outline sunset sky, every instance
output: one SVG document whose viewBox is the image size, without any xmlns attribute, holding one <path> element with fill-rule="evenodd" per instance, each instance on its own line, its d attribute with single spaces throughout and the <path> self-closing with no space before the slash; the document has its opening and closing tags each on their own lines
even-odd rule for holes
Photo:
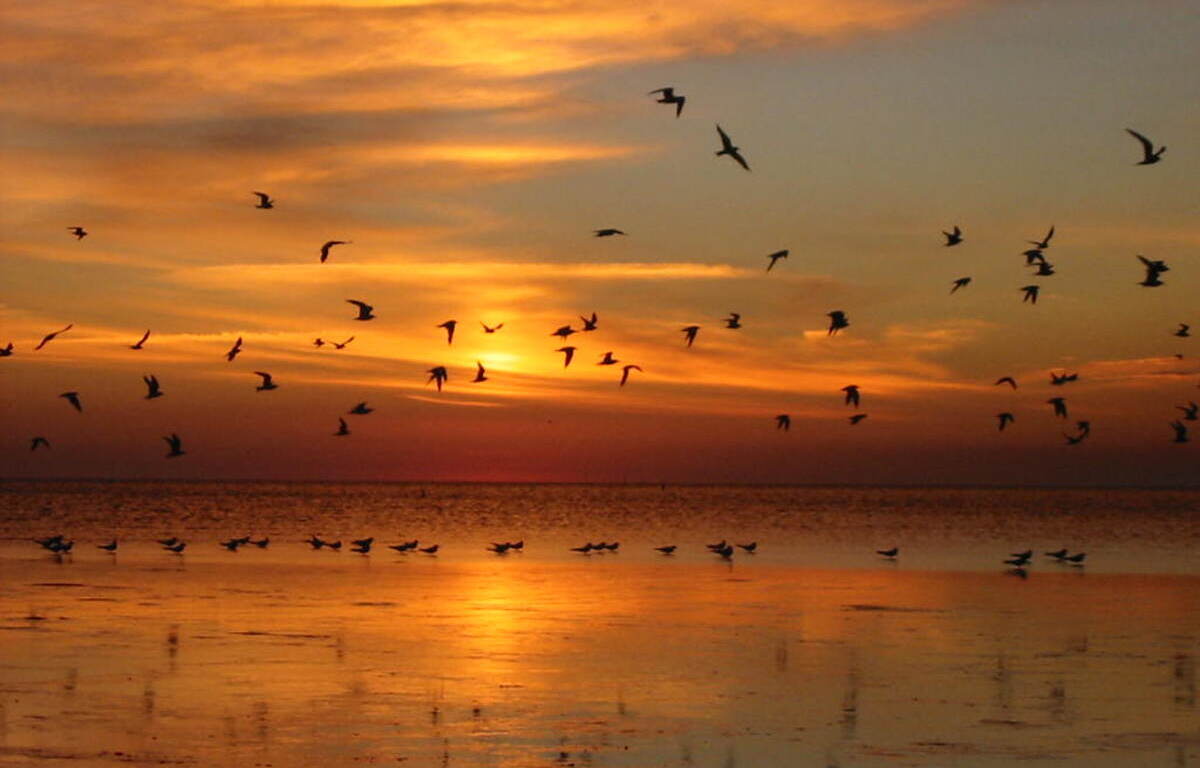
<svg viewBox="0 0 1200 768">
<path fill-rule="evenodd" d="M 0 477 L 42 477 L 892 483 L 1196 483 L 1200 420 L 1186 446 L 1171 443 L 1178 406 L 1200 400 L 1200 47 L 1194 0 L 743 0 L 476 0 L 472 2 L 1 0 L 0 347 L 13 341 L 14 355 L 0 359 Z M 1053 277 L 1033 278 L 1020 253 L 1054 224 Z M 564 370 L 552 330 L 596 311 L 600 330 L 571 336 L 577 358 Z M 1160 164 L 1143 168 L 1130 126 L 1169 148 Z M 718 121 L 743 150 L 752 172 L 716 156 Z M 1169 263 L 1160 288 L 1144 288 L 1137 253 Z M 688 97 L 681 117 L 646 93 L 665 85 Z M 619 388 L 620 367 L 594 364 L 606 351 L 645 370 Z M 364 399 L 376 412 L 347 418 L 352 435 L 334 438 L 338 417 Z M 443 364 L 451 373 L 443 393 L 426 384 L 426 370 Z M 356 323 L 349 297 L 374 304 L 377 320 Z M 168 461 L 162 435 L 180 434 L 187 455 Z M 852 325 L 830 338 L 827 311 L 845 310 Z M 1092 421 L 1092 437 L 1067 447 L 1076 419 Z M 165 397 L 145 401 L 144 373 L 160 379 Z M 273 373 L 280 389 L 256 393 L 256 369 Z M 840 387 L 860 385 L 862 408 L 844 406 Z M 940 230 L 962 226 L 966 242 L 946 249 Z M 1055 419 L 1046 398 L 1065 396 L 1071 419 Z M 1051 388 L 1050 371 L 1079 372 L 1079 382 Z M 1042 284 L 1038 305 L 1022 304 L 1021 285 Z M 791 256 L 766 273 L 766 255 L 787 247 Z M 35 353 L 39 339 L 71 322 L 74 327 Z M 259 211 L 252 190 L 269 192 L 277 207 Z M 694 348 L 686 348 L 680 327 L 701 325 Z M 322 242 L 350 240 L 319 264 Z M 1001 434 L 994 415 L 1010 410 L 1017 421 Z M 223 355 L 240 335 L 244 351 L 230 364 Z M 627 237 L 592 238 L 601 227 L 620 227 Z M 723 329 L 727 313 L 742 314 L 742 330 Z M 78 390 L 82 415 L 57 395 Z M 460 322 L 452 347 L 438 323 Z M 46 436 L 52 449 L 29 451 L 32 436 Z M 311 345 L 353 337 L 344 351 Z M 1195 339 L 1173 336 L 1179 323 L 1193 324 Z M 791 414 L 791 432 L 774 429 L 779 413 Z M 951 281 L 967 275 L 973 283 L 950 296 Z M 470 384 L 477 359 L 490 381 Z M 1010 374 L 1020 389 L 992 385 Z M 128 349 L 149 328 L 145 349 Z"/>
</svg>

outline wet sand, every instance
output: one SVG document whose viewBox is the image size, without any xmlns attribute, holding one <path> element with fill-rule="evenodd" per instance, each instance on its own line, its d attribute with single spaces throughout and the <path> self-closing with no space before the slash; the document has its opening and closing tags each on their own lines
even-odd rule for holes
<svg viewBox="0 0 1200 768">
<path fill-rule="evenodd" d="M 916 570 L 873 560 L 858 568 L 811 568 L 746 557 L 727 563 L 702 557 L 541 559 L 534 557 L 309 557 L 301 550 L 272 558 L 168 555 L 148 549 L 108 557 L 91 550 L 59 562 L 27 544 L 0 552 L 0 765 L 82 765 L 315 766 L 378 764 L 437 766 L 1200 766 L 1196 671 L 1200 622 L 1200 576 L 1183 574 L 1122 574 L 1038 567 L 1025 580 L 997 571 Z"/>
</svg>

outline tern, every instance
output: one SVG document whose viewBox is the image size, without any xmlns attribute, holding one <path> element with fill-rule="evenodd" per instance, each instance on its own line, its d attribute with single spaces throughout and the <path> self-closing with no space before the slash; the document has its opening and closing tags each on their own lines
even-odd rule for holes
<svg viewBox="0 0 1200 768">
<path fill-rule="evenodd" d="M 368 407 L 367 402 L 364 401 L 357 404 L 346 413 L 357 415 L 365 415 L 373 412 L 373 408 Z"/>
<path fill-rule="evenodd" d="M 626 235 L 625 231 L 615 228 L 603 228 L 601 229 L 593 230 L 594 237 L 600 238 L 605 237 L 609 237 L 617 235 Z"/>
<path fill-rule="evenodd" d="M 278 385 L 273 382 L 272 374 L 260 371 L 255 371 L 254 374 L 262 378 L 262 383 L 256 387 L 256 391 L 270 391 L 278 388 Z"/>
<path fill-rule="evenodd" d="M 852 426 L 856 425 L 869 416 L 864 413 L 859 413 L 848 417 L 848 421 Z"/>
<path fill-rule="evenodd" d="M 598 316 L 596 312 L 592 312 L 590 318 L 581 315 L 580 318 L 583 323 L 582 332 L 589 332 L 597 330 Z"/>
<path fill-rule="evenodd" d="M 1013 414 L 1009 412 L 1002 412 L 995 415 L 999 422 L 999 431 L 1004 431 L 1006 425 L 1014 422 L 1015 418 Z"/>
<path fill-rule="evenodd" d="M 1167 150 L 1165 146 L 1155 150 L 1153 143 L 1145 136 L 1127 127 L 1126 131 L 1132 136 L 1140 142 L 1143 152 L 1143 159 L 1136 164 L 1139 165 L 1151 165 L 1159 162 L 1163 153 Z"/>
<path fill-rule="evenodd" d="M 142 337 L 134 344 L 130 346 L 130 349 L 135 350 L 141 350 L 151 334 L 150 329 L 147 329 Z"/>
<path fill-rule="evenodd" d="M 69 391 L 59 395 L 59 397 L 64 398 L 79 412 L 82 412 L 82 406 L 79 397 L 79 393 L 74 391 Z"/>
<path fill-rule="evenodd" d="M 730 138 L 718 124 L 716 126 L 722 145 L 722 149 L 714 153 L 718 156 L 726 155 L 730 157 L 734 160 L 746 170 L 751 171 L 748 163 L 740 153 L 740 148 L 736 147 Z"/>
<path fill-rule="evenodd" d="M 1055 226 L 1052 225 L 1044 238 L 1038 241 L 1026 241 L 1030 244 L 1035 246 L 1039 251 L 1047 249 L 1050 245 L 1050 242 L 1055 233 Z"/>
<path fill-rule="evenodd" d="M 1073 382 L 1078 380 L 1078 374 L 1068 374 L 1064 372 L 1062 375 L 1057 375 L 1051 371 L 1050 375 L 1051 379 L 1050 384 L 1053 386 L 1061 386 L 1067 383 Z"/>
<path fill-rule="evenodd" d="M 345 436 L 350 434 L 350 430 L 348 429 L 348 425 L 344 418 L 338 417 L 339 426 L 337 431 L 332 436 Z"/>
<path fill-rule="evenodd" d="M 839 310 L 835 310 L 826 314 L 830 319 L 830 323 L 827 334 L 828 336 L 836 335 L 838 331 L 849 326 L 849 322 L 844 311 Z"/>
<path fill-rule="evenodd" d="M 355 335 L 347 338 L 344 342 L 339 343 L 337 342 L 330 342 L 335 348 L 335 350 L 342 350 L 350 343 L 355 340 Z"/>
<path fill-rule="evenodd" d="M 1047 400 L 1046 403 L 1052 405 L 1054 410 L 1054 415 L 1064 419 L 1068 418 L 1068 412 L 1064 397 L 1060 397 L 1055 397 Z"/>
<path fill-rule="evenodd" d="M 787 258 L 790 250 L 784 249 L 768 255 L 767 257 L 770 261 L 766 269 L 769 273 L 776 264 L 778 260 Z"/>
<path fill-rule="evenodd" d="M 674 94 L 674 87 L 665 87 L 649 91 L 647 95 L 657 95 L 661 96 L 656 100 L 656 103 L 665 104 L 674 104 L 676 108 L 675 111 L 676 119 L 680 116 L 686 100 L 685 96 Z"/>
<path fill-rule="evenodd" d="M 452 344 L 454 334 L 457 323 L 457 320 L 448 320 L 434 327 L 444 328 L 447 333 L 447 343 L 448 345 Z"/>
<path fill-rule="evenodd" d="M 418 549 L 418 551 L 423 553 L 432 555 L 437 553 L 440 547 L 438 544 L 434 544 L 427 547 L 423 547 Z"/>
<path fill-rule="evenodd" d="M 100 549 L 110 553 L 115 553 L 118 547 L 118 543 L 116 539 L 112 539 L 109 543 L 96 545 L 98 549 Z"/>
<path fill-rule="evenodd" d="M 227 361 L 232 362 L 241 351 L 243 341 L 242 337 L 238 337 L 234 344 L 226 354 Z"/>
<path fill-rule="evenodd" d="M 1038 285 L 1028 285 L 1021 288 L 1020 290 L 1024 292 L 1023 303 L 1028 302 L 1036 305 L 1038 297 L 1039 287 Z"/>
<path fill-rule="evenodd" d="M 563 366 L 564 368 L 569 366 L 573 358 L 574 352 L 576 351 L 576 347 L 572 346 L 565 346 L 555 350 L 555 351 L 564 353 L 564 359 Z"/>
<path fill-rule="evenodd" d="M 757 541 L 753 541 L 747 544 L 736 544 L 737 547 L 743 550 L 748 553 L 755 553 L 757 548 Z"/>
<path fill-rule="evenodd" d="M 740 322 L 741 314 L 735 312 L 731 312 L 728 317 L 724 319 L 727 329 L 739 329 L 742 327 Z"/>
<path fill-rule="evenodd" d="M 147 387 L 148 391 L 144 399 L 154 399 L 160 397 L 164 394 L 160 389 L 160 385 L 155 375 L 144 375 L 143 380 Z"/>
<path fill-rule="evenodd" d="M 653 548 L 657 551 L 665 555 L 670 555 L 674 553 L 677 548 L 677 545 L 666 545 Z"/>
<path fill-rule="evenodd" d="M 77 240 L 81 240 L 89 234 L 83 227 L 77 226 L 73 227 L 67 227 L 67 230 L 71 232 L 75 236 Z"/>
<path fill-rule="evenodd" d="M 168 443 L 169 447 L 169 453 L 164 457 L 171 458 L 181 456 L 185 454 L 181 447 L 181 438 L 175 433 L 173 433 L 169 436 L 164 436 L 162 439 Z"/>
<path fill-rule="evenodd" d="M 255 207 L 259 209 L 272 209 L 274 206 L 274 200 L 266 193 L 256 191 L 251 193 L 259 198 L 259 202 Z"/>
<path fill-rule="evenodd" d="M 577 332 L 569 326 L 571 325 L 566 325 L 560 327 L 549 335 L 556 336 L 564 339 Z"/>
<path fill-rule="evenodd" d="M 643 369 L 637 365 L 625 365 L 622 370 L 622 374 L 619 386 L 624 386 L 628 379 L 631 370 L 636 370 L 643 373 Z"/>
<path fill-rule="evenodd" d="M 972 282 L 972 278 L 968 276 L 959 278 L 953 281 L 950 293 L 952 294 L 962 288 L 966 287 Z"/>
<path fill-rule="evenodd" d="M 850 405 L 856 408 L 859 407 L 860 401 L 860 393 L 859 386 L 851 384 L 844 387 L 839 390 L 845 393 L 844 402 L 845 405 Z"/>
<path fill-rule="evenodd" d="M 51 447 L 47 439 L 39 436 L 36 436 L 31 439 L 31 444 L 30 451 L 36 451 L 39 447 L 43 446 L 48 449 Z"/>
<path fill-rule="evenodd" d="M 359 315 L 353 319 L 359 321 L 367 321 L 375 319 L 376 316 L 372 314 L 374 307 L 359 300 L 347 299 L 346 302 L 356 306 L 358 309 Z"/>
<path fill-rule="evenodd" d="M 1187 426 L 1182 423 L 1182 421 L 1177 420 L 1170 423 L 1170 425 L 1174 431 L 1173 443 L 1187 443 L 1189 440 Z"/>
<path fill-rule="evenodd" d="M 602 359 L 596 365 L 613 365 L 621 362 L 613 356 L 612 350 L 607 352 L 603 353 Z"/>
<path fill-rule="evenodd" d="M 480 321 L 483 331 L 487 334 L 492 334 L 499 330 L 504 326 L 503 322 L 498 324 L 495 326 L 489 326 L 481 321 Z"/>
<path fill-rule="evenodd" d="M 1190 325 L 1183 323 L 1179 323 L 1179 328 L 1173 334 L 1174 336 L 1182 338 L 1188 338 L 1190 335 Z M 11 349 L 11 343 L 10 346 Z"/>
<path fill-rule="evenodd" d="M 320 249 L 320 263 L 325 263 L 329 257 L 331 249 L 336 246 L 344 244 L 348 244 L 352 241 L 329 240 L 323 244 Z"/>
<path fill-rule="evenodd" d="M 998 379 L 994 382 L 994 385 L 998 385 L 1006 383 L 1010 385 L 1013 390 L 1017 389 L 1017 383 L 1013 377 L 1009 376 L 1005 376 Z"/>
<path fill-rule="evenodd" d="M 777 423 L 777 430 L 790 431 L 791 421 L 789 414 L 780 414 L 774 417 Z"/>
<path fill-rule="evenodd" d="M 692 325 L 680 329 L 685 335 L 686 343 L 689 348 L 693 345 L 700 327 L 697 325 Z"/>
<path fill-rule="evenodd" d="M 1183 421 L 1198 421 L 1198 411 L 1200 411 L 1200 405 L 1190 400 L 1187 406 L 1176 406 L 1176 409 L 1184 412 Z"/>
<path fill-rule="evenodd" d="M 45 335 L 39 344 L 34 349 L 34 351 L 39 351 L 48 343 L 53 340 L 59 335 L 73 328 L 73 323 L 72 323 L 57 331 Z"/>
<path fill-rule="evenodd" d="M 471 383 L 479 383 L 487 381 L 486 370 L 481 362 L 477 361 L 477 370 L 475 378 L 471 380 Z"/>
<path fill-rule="evenodd" d="M 436 383 L 437 391 L 441 393 L 443 385 L 448 379 L 448 374 L 447 369 L 443 366 L 436 366 L 426 371 L 430 374 L 426 384 L 432 382 Z"/>
<path fill-rule="evenodd" d="M 13 350 L 14 346 L 11 341 L 4 347 L 0 348 L 0 357 L 7 357 L 13 355 Z"/>
<path fill-rule="evenodd" d="M 899 550 L 898 546 L 887 550 L 876 550 L 876 554 L 877 554 L 885 558 L 893 559 L 897 557 Z"/>
</svg>

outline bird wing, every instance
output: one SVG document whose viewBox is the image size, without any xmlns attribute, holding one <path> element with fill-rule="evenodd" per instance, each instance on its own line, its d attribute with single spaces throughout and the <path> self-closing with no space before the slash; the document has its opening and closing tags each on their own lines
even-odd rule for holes
<svg viewBox="0 0 1200 768">
<path fill-rule="evenodd" d="M 1153 144 L 1148 138 L 1134 130 L 1126 128 L 1126 131 L 1140 142 L 1147 158 L 1153 156 Z"/>
<path fill-rule="evenodd" d="M 151 336 L 151 331 L 148 329 L 138 342 L 139 346 L 149 339 L 150 334 Z"/>
<path fill-rule="evenodd" d="M 722 129 L 718 123 L 715 128 L 718 131 L 722 144 L 724 150 L 730 150 L 733 146 L 731 139 Z"/>
<path fill-rule="evenodd" d="M 747 162 L 739 152 L 733 151 L 731 154 L 732 158 L 742 166 L 745 170 L 750 171 L 750 168 Z"/>
</svg>

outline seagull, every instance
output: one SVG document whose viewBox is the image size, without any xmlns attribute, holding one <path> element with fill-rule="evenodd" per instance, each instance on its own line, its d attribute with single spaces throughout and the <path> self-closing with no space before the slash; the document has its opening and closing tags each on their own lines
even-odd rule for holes
<svg viewBox="0 0 1200 768">
<path fill-rule="evenodd" d="M 629 376 L 631 370 L 636 370 L 642 373 L 643 369 L 637 365 L 624 365 L 622 375 L 620 382 L 620 386 L 624 386 Z"/>
<path fill-rule="evenodd" d="M 1175 433 L 1173 442 L 1178 443 L 1185 443 L 1189 441 L 1188 434 L 1188 429 L 1181 421 L 1177 420 L 1169 424 L 1174 429 Z"/>
<path fill-rule="evenodd" d="M 106 544 L 102 544 L 96 545 L 98 549 L 100 549 L 111 553 L 115 553 L 118 547 L 118 543 L 116 539 L 114 539 Z"/>
<path fill-rule="evenodd" d="M 769 273 L 779 259 L 787 259 L 790 250 L 784 249 L 768 255 L 767 258 L 771 260 L 766 269 Z"/>
<path fill-rule="evenodd" d="M 273 381 L 271 373 L 255 371 L 254 374 L 262 378 L 262 382 L 260 386 L 256 387 L 256 391 L 267 391 L 276 389 L 279 387 Z"/>
<path fill-rule="evenodd" d="M 1017 383 L 1013 377 L 1009 376 L 1005 376 L 998 379 L 994 382 L 994 385 L 998 385 L 1006 383 L 1010 385 L 1013 390 L 1017 389 Z"/>
<path fill-rule="evenodd" d="M 338 417 L 339 427 L 337 432 L 333 433 L 334 436 L 345 436 L 350 434 L 347 423 L 342 417 Z"/>
<path fill-rule="evenodd" d="M 342 544 L 341 540 L 333 542 L 326 542 L 325 546 L 335 551 L 340 551 Z"/>
<path fill-rule="evenodd" d="M 899 550 L 898 546 L 887 550 L 876 550 L 876 554 L 886 558 L 893 559 L 897 557 Z"/>
<path fill-rule="evenodd" d="M 364 401 L 357 404 L 350 410 L 346 413 L 357 415 L 365 415 L 371 413 L 374 409 L 367 406 L 367 402 Z"/>
<path fill-rule="evenodd" d="M 859 413 L 848 417 L 848 421 L 852 426 L 856 425 L 863 420 L 869 415 L 864 413 Z"/>
<path fill-rule="evenodd" d="M 487 334 L 492 334 L 494 333 L 503 327 L 504 323 L 500 323 L 493 327 L 490 327 L 486 324 L 480 321 L 483 331 Z"/>
<path fill-rule="evenodd" d="M 480 383 L 488 380 L 485 367 L 477 360 L 477 370 L 475 378 L 470 383 Z"/>
<path fill-rule="evenodd" d="M 563 367 L 565 368 L 569 366 L 573 358 L 573 356 L 577 348 L 573 346 L 564 346 L 553 351 L 564 353 L 564 360 Z"/>
<path fill-rule="evenodd" d="M 675 551 L 677 549 L 677 545 L 667 545 L 663 546 L 653 548 L 664 555 L 672 555 Z"/>
<path fill-rule="evenodd" d="M 1179 323 L 1179 329 L 1173 333 L 1174 336 L 1182 338 L 1186 338 L 1190 336 L 1190 325 L 1183 323 Z M 11 348 L 11 342 L 10 344 L 10 350 Z"/>
<path fill-rule="evenodd" d="M 43 446 L 48 449 L 51 447 L 47 439 L 43 437 L 37 436 L 32 438 L 30 450 L 35 452 L 39 446 Z"/>
<path fill-rule="evenodd" d="M 603 228 L 601 229 L 593 230 L 594 236 L 598 238 L 604 237 L 608 237 L 616 235 L 627 235 L 624 231 L 614 228 Z"/>
<path fill-rule="evenodd" d="M 130 349 L 135 350 L 141 350 L 145 342 L 147 341 L 151 334 L 151 330 L 147 329 L 141 339 L 133 345 L 130 346 Z"/>
<path fill-rule="evenodd" d="M 746 170 L 750 171 L 749 165 L 740 153 L 739 148 L 735 146 L 729 136 L 725 133 L 718 123 L 716 126 L 723 148 L 715 153 L 717 156 L 728 155 Z"/>
<path fill-rule="evenodd" d="M 274 207 L 274 202 L 268 194 L 256 191 L 251 193 L 259 197 L 259 202 L 255 207 L 259 209 L 270 209 Z"/>
<path fill-rule="evenodd" d="M 435 366 L 427 371 L 430 375 L 426 383 L 435 382 L 438 390 L 440 392 L 444 383 L 448 380 L 448 372 L 444 366 Z"/>
<path fill-rule="evenodd" d="M 82 412 L 82 406 L 79 397 L 79 393 L 75 391 L 69 391 L 59 395 L 59 397 L 64 398 L 79 412 Z"/>
<path fill-rule="evenodd" d="M 830 319 L 830 323 L 827 335 L 831 336 L 836 334 L 839 330 L 848 327 L 850 324 L 844 312 L 840 310 L 835 310 L 826 314 Z"/>
<path fill-rule="evenodd" d="M 155 541 L 164 547 L 168 547 L 176 545 L 181 540 L 176 537 L 170 537 L 166 539 L 157 540 Z"/>
<path fill-rule="evenodd" d="M 154 399 L 160 397 L 164 394 L 160 389 L 160 385 L 155 375 L 144 375 L 143 380 L 148 389 L 145 399 Z"/>
<path fill-rule="evenodd" d="M 1044 238 L 1039 241 L 1027 241 L 1028 243 L 1033 245 L 1040 251 L 1048 248 L 1051 240 L 1055 233 L 1055 226 L 1052 225 Z"/>
<path fill-rule="evenodd" d="M 963 242 L 962 231 L 958 225 L 955 225 L 951 232 L 943 231 L 942 232 L 946 239 L 946 241 L 944 245 L 948 247 L 957 245 Z"/>
<path fill-rule="evenodd" d="M 13 344 L 10 340 L 6 347 L 0 348 L 0 357 L 5 357 L 12 356 L 13 352 Z"/>
<path fill-rule="evenodd" d="M 416 540 L 405 542 L 395 545 L 387 545 L 392 549 L 398 552 L 406 552 L 411 550 L 417 546 L 419 542 Z"/>
<path fill-rule="evenodd" d="M 1021 288 L 1020 290 L 1024 291 L 1023 303 L 1028 302 L 1036 305 L 1037 302 L 1039 287 L 1038 285 L 1028 285 Z"/>
<path fill-rule="evenodd" d="M 166 457 L 166 458 L 170 458 L 184 455 L 184 452 L 181 447 L 181 439 L 177 434 L 173 433 L 169 436 L 164 436 L 162 439 L 168 443 L 170 450 Z"/>
<path fill-rule="evenodd" d="M 52 550 L 63 542 L 65 538 L 62 534 L 56 535 L 41 539 L 33 539 L 34 542 L 37 543 L 46 549 Z"/>
<path fill-rule="evenodd" d="M 240 539 L 231 539 L 226 541 L 220 542 L 220 545 L 232 552 L 236 552 L 242 543 Z"/>
<path fill-rule="evenodd" d="M 335 349 L 336 350 L 342 350 L 350 343 L 356 338 L 352 336 L 347 338 L 344 342 L 340 343 L 335 342 L 331 342 Z"/>
<path fill-rule="evenodd" d="M 1149 165 L 1157 163 L 1161 160 L 1162 154 L 1167 150 L 1165 146 L 1155 150 L 1153 143 L 1145 136 L 1127 127 L 1126 131 L 1140 142 L 1143 150 L 1143 159 L 1136 165 Z"/>
<path fill-rule="evenodd" d="M 597 330 L 598 316 L 594 311 L 589 318 L 582 316 L 579 317 L 584 324 L 581 330 L 584 332 L 588 332 Z"/>
<path fill-rule="evenodd" d="M 320 253 L 320 263 L 325 263 L 329 257 L 331 249 L 336 246 L 350 243 L 351 241 L 330 240 L 326 242 L 321 246 Z"/>
<path fill-rule="evenodd" d="M 242 337 L 238 337 L 234 344 L 226 354 L 227 361 L 231 363 L 240 352 L 243 342 Z"/>
<path fill-rule="evenodd" d="M 1053 386 L 1061 386 L 1067 383 L 1077 381 L 1078 377 L 1078 373 L 1072 374 L 1062 374 L 1061 376 L 1051 372 L 1050 375 L 1051 379 L 1050 384 Z"/>
<path fill-rule="evenodd" d="M 950 292 L 952 294 L 958 290 L 965 287 L 971 283 L 972 278 L 968 276 L 957 279 L 953 281 L 953 286 Z"/>
<path fill-rule="evenodd" d="M 1015 569 L 1020 570 L 1024 568 L 1029 562 L 1028 558 L 1013 557 L 1015 558 L 1002 561 L 1004 564 L 1012 566 Z"/>
<path fill-rule="evenodd" d="M 369 554 L 373 540 L 363 540 L 363 543 L 357 544 L 350 550 L 353 552 L 363 554 Z"/>
<path fill-rule="evenodd" d="M 668 104 L 675 104 L 676 108 L 675 112 L 677 119 L 680 115 L 686 101 L 686 97 L 681 95 L 675 95 L 673 87 L 665 87 L 649 91 L 647 95 L 652 95 L 659 94 L 660 96 L 655 103 Z"/>
<path fill-rule="evenodd" d="M 777 423 L 777 430 L 790 431 L 791 420 L 789 414 L 780 414 L 774 417 Z"/>
<path fill-rule="evenodd" d="M 434 327 L 444 328 L 447 333 L 447 341 L 448 345 L 452 343 L 455 330 L 457 324 L 457 320 L 448 320 Z"/>
<path fill-rule="evenodd" d="M 1047 400 L 1046 403 L 1052 405 L 1054 409 L 1054 415 L 1064 419 L 1068 418 L 1068 413 L 1065 399 L 1061 397 L 1055 397 Z"/>
<path fill-rule="evenodd" d="M 1200 412 L 1200 406 L 1190 400 L 1187 406 L 1176 406 L 1176 409 L 1184 412 L 1183 421 L 1198 421 L 1198 412 Z"/>
<path fill-rule="evenodd" d="M 1002 412 L 995 415 L 999 421 L 999 431 L 1003 431 L 1005 429 L 1006 425 L 1014 422 L 1015 418 L 1013 414 L 1009 412 Z"/>
<path fill-rule="evenodd" d="M 488 550 L 497 554 L 507 554 L 512 545 L 505 543 L 492 543 Z"/>
<path fill-rule="evenodd" d="M 613 365 L 621 362 L 613 357 L 613 352 L 609 351 L 604 353 L 602 359 L 596 365 Z"/>
<path fill-rule="evenodd" d="M 347 299 L 346 302 L 355 305 L 358 309 L 359 313 L 355 320 L 360 321 L 368 321 L 376 318 L 372 313 L 374 307 L 358 300 Z"/>
<path fill-rule="evenodd" d="M 39 351 L 48 343 L 53 340 L 59 335 L 69 330 L 73 327 L 73 323 L 57 331 L 45 335 L 39 344 L 34 349 L 34 351 Z"/>
<path fill-rule="evenodd" d="M 693 344 L 696 338 L 700 326 L 696 325 L 690 325 L 679 330 L 685 334 L 687 346 L 690 348 Z"/>
<path fill-rule="evenodd" d="M 728 318 L 723 318 L 727 329 L 739 329 L 742 327 L 740 322 L 741 314 L 735 312 L 731 312 Z"/>
<path fill-rule="evenodd" d="M 571 325 L 566 325 L 560 327 L 549 335 L 559 337 L 565 340 L 568 337 L 577 332 L 569 326 Z"/>
<path fill-rule="evenodd" d="M 77 241 L 82 239 L 88 235 L 88 233 L 83 227 L 77 226 L 72 227 L 67 227 L 67 230 L 71 232 L 77 239 Z"/>
<path fill-rule="evenodd" d="M 705 547 L 711 551 L 717 551 L 726 547 L 727 543 L 725 540 L 721 540 L 721 541 L 715 544 L 706 544 Z"/>
<path fill-rule="evenodd" d="M 860 393 L 858 385 L 848 385 L 840 389 L 845 393 L 844 404 L 858 408 L 860 401 Z"/>
</svg>

